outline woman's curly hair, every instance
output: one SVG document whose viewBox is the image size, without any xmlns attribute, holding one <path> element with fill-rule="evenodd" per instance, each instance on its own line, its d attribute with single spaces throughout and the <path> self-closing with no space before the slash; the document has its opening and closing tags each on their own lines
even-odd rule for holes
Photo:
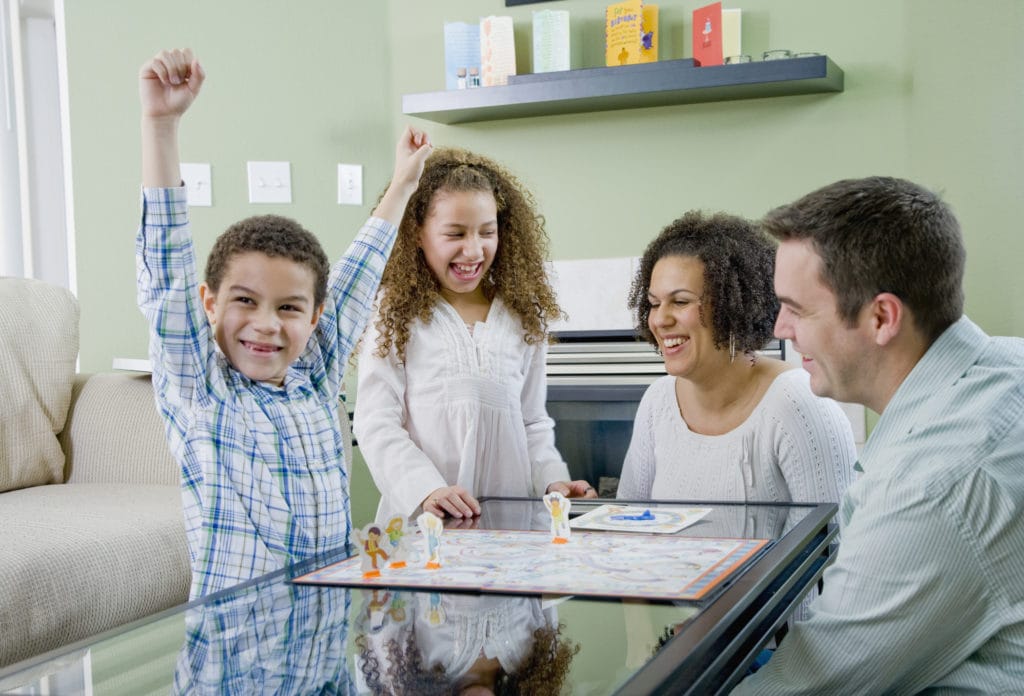
<svg viewBox="0 0 1024 696">
<path fill-rule="evenodd" d="M 667 226 L 646 248 L 630 291 L 628 307 L 635 310 L 636 330 L 641 337 L 657 347 L 657 341 L 649 327 L 651 304 L 648 296 L 653 268 L 658 261 L 671 255 L 698 258 L 704 265 L 704 287 L 699 310 L 702 324 L 711 326 L 715 348 L 728 348 L 732 336 L 736 351 L 752 356 L 773 337 L 774 324 L 779 310 L 779 303 L 773 287 L 775 245 L 770 238 L 745 219 L 721 213 L 706 216 L 699 211 L 690 211 Z M 712 309 L 710 318 L 706 315 L 705 308 L 709 303 Z"/>
<path fill-rule="evenodd" d="M 418 242 L 421 228 L 431 212 L 434 199 L 439 192 L 485 191 L 493 194 L 497 209 L 498 249 L 488 275 L 480 282 L 488 300 L 499 296 L 512 313 L 520 318 L 526 343 L 534 344 L 547 340 L 549 323 L 562 315 L 543 265 L 548 253 L 548 237 L 544 228 L 544 218 L 537 213 L 534 198 L 510 172 L 488 158 L 458 148 L 438 148 L 428 157 L 417 189 L 410 199 L 399 227 L 398 237 L 382 278 L 376 326 L 378 333 L 376 355 L 384 358 L 394 345 L 400 360 L 404 360 L 411 324 L 417 318 L 429 323 L 436 303 L 441 300 L 440 284 L 429 268 Z"/>
</svg>

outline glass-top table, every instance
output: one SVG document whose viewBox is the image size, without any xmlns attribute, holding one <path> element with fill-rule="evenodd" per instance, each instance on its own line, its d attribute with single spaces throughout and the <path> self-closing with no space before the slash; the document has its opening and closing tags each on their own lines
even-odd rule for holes
<svg viewBox="0 0 1024 696">
<path fill-rule="evenodd" d="M 502 679 L 517 693 L 552 693 L 555 686 L 569 694 L 725 693 L 740 680 L 761 649 L 776 635 L 824 570 L 834 538 L 835 504 L 744 504 L 695 501 L 662 501 L 645 507 L 705 506 L 713 510 L 677 536 L 764 539 L 769 542 L 701 600 L 675 601 L 609 597 L 399 589 L 388 585 L 369 588 L 295 584 L 291 579 L 347 557 L 340 550 L 0 670 L 0 693 L 32 694 L 263 693 L 436 693 L 458 693 L 462 687 Z M 540 499 L 484 498 L 481 516 L 472 522 L 446 521 L 453 528 L 548 531 L 551 518 Z M 573 501 L 573 517 L 610 501 Z"/>
</svg>

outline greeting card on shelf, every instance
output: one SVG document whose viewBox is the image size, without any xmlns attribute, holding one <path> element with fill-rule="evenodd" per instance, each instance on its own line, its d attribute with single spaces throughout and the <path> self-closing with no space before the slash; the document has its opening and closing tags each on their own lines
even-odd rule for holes
<svg viewBox="0 0 1024 696">
<path fill-rule="evenodd" d="M 643 0 L 625 0 L 621 2 L 611 4 L 606 7 L 606 24 L 605 28 L 606 50 L 606 66 L 612 66 L 639 63 L 642 42 Z"/>
<path fill-rule="evenodd" d="M 722 14 L 721 1 L 693 10 L 693 58 L 695 66 L 704 67 L 723 64 L 722 25 Z"/>
<path fill-rule="evenodd" d="M 533 37 L 533 73 L 539 73 L 571 70 L 570 39 L 570 16 L 567 10 L 535 10 L 532 15 Z"/>
<path fill-rule="evenodd" d="M 653 4 L 648 4 L 644 3 L 642 11 L 642 27 L 641 38 L 640 63 L 658 62 L 658 6 Z"/>
<path fill-rule="evenodd" d="M 512 16 L 490 16 L 480 19 L 480 34 L 481 78 L 483 86 L 506 85 L 508 76 L 516 74 L 516 68 L 513 23 Z"/>
<path fill-rule="evenodd" d="M 723 59 L 732 56 L 738 56 L 742 54 L 741 31 L 741 9 L 721 9 L 722 38 L 722 51 Z"/>
<path fill-rule="evenodd" d="M 471 24 L 463 22 L 445 22 L 444 27 L 445 74 L 445 89 L 455 89 L 459 87 L 459 71 L 462 70 L 463 88 L 465 85 L 465 76 L 471 68 L 479 68 L 481 61 L 480 23 Z"/>
</svg>

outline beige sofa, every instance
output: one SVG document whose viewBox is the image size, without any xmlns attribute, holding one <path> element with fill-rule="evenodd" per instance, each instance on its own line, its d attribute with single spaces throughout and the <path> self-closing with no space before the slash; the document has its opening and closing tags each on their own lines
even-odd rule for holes
<svg viewBox="0 0 1024 696">
<path fill-rule="evenodd" d="M 148 375 L 115 372 L 86 375 L 75 375 L 78 346 L 78 305 L 68 291 L 36 281 L 0 277 L 0 667 L 142 617 L 188 600 L 189 566 L 176 465 L 170 455 Z"/>
</svg>

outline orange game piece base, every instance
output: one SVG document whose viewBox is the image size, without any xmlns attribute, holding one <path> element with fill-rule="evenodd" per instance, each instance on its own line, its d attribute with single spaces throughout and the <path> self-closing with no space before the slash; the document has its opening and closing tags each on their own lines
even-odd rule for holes
<svg viewBox="0 0 1024 696">
<path fill-rule="evenodd" d="M 436 570 L 441 568 L 441 564 L 433 562 L 427 562 L 424 567 L 427 569 Z"/>
<path fill-rule="evenodd" d="M 398 561 L 400 562 L 395 562 L 390 564 L 389 567 L 393 569 L 402 568 L 406 567 L 407 563 L 404 561 Z"/>
<path fill-rule="evenodd" d="M 380 570 L 371 570 L 363 573 L 363 578 L 371 578 L 380 577 L 381 575 Z"/>
<path fill-rule="evenodd" d="M 568 543 L 569 540 L 567 538 L 559 537 L 555 537 L 552 539 L 552 543 L 557 544 L 564 544 Z"/>
</svg>

